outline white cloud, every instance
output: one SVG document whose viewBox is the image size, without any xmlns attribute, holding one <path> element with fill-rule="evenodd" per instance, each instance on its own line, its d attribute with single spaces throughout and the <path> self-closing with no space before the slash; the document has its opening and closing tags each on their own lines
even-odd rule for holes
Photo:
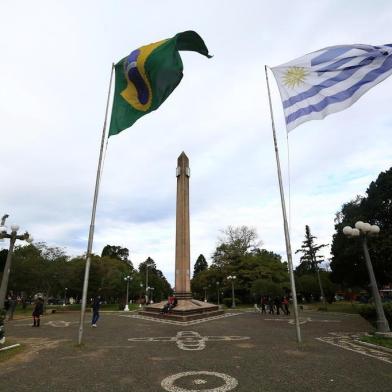
<svg viewBox="0 0 392 392">
<path fill-rule="evenodd" d="M 128 130 L 109 140 L 98 205 L 94 251 L 99 253 L 107 243 L 128 247 L 135 265 L 150 256 L 172 281 L 174 268 L 176 167 L 177 156 L 184 150 L 189 157 L 191 168 L 191 238 L 192 262 L 201 252 L 208 258 L 213 253 L 220 230 L 229 225 L 248 225 L 256 228 L 266 248 L 285 256 L 284 238 L 263 64 L 273 66 L 329 45 L 351 43 L 383 44 L 390 41 L 389 26 L 392 7 L 389 2 L 366 3 L 334 1 L 310 4 L 306 1 L 272 4 L 256 1 L 219 3 L 204 0 L 191 4 L 172 0 L 170 7 L 158 1 L 130 6 L 130 2 L 76 1 L 41 2 L 40 6 L 27 1 L 3 4 L 0 47 L 2 58 L 0 66 L 0 118 L 2 129 L 0 152 L 0 207 L 13 221 L 30 230 L 37 240 L 64 247 L 73 255 L 85 253 L 98 154 L 111 62 L 120 59 L 137 46 L 172 36 L 179 31 L 194 29 L 204 38 L 214 57 L 209 60 L 195 53 L 182 53 L 185 78 L 159 110 L 144 117 Z M 304 124 L 290 134 L 292 250 L 299 248 L 304 236 L 304 225 L 309 224 L 320 243 L 330 243 L 334 228 L 334 214 L 343 203 L 364 192 L 371 181 L 391 164 L 392 120 L 389 109 L 391 80 L 387 80 L 369 92 L 352 107 L 325 119 Z M 280 100 L 275 84 L 271 79 L 272 94 L 287 200 L 288 187 L 286 139 Z"/>
</svg>

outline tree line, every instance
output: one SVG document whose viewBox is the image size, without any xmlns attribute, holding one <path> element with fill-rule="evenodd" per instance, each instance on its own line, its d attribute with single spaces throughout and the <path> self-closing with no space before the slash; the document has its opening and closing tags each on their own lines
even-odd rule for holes
<svg viewBox="0 0 392 392">
<path fill-rule="evenodd" d="M 335 233 L 332 237 L 330 271 L 324 269 L 320 263 L 326 259 L 322 253 L 327 244 L 317 244 L 309 226 L 305 226 L 305 238 L 297 253 L 301 254 L 300 262 L 295 271 L 296 288 L 299 296 L 309 301 L 318 300 L 323 292 L 325 298 L 332 300 L 337 290 L 368 290 L 369 280 L 361 247 L 357 239 L 346 238 L 341 231 L 345 225 L 353 225 L 359 220 L 378 225 L 381 230 L 379 235 L 369 241 L 369 250 L 378 283 L 382 285 L 392 282 L 392 168 L 382 173 L 369 185 L 365 196 L 359 196 L 343 205 L 335 218 Z M 287 263 L 278 254 L 263 248 L 255 230 L 246 226 L 236 227 L 229 226 L 222 233 L 212 257 L 210 266 L 202 253 L 195 262 L 191 288 L 195 298 L 216 302 L 219 295 L 221 302 L 231 303 L 231 290 L 234 283 L 237 303 L 251 303 L 258 300 L 261 295 L 281 296 L 289 294 L 290 287 Z M 70 258 L 61 248 L 51 247 L 43 243 L 24 246 L 17 246 L 14 251 L 12 269 L 9 280 L 9 290 L 30 296 L 36 293 L 44 293 L 46 297 L 63 298 L 66 290 L 68 297 L 81 298 L 83 284 L 85 256 Z M 88 296 L 99 294 L 110 302 L 125 302 L 125 276 L 133 276 L 130 285 L 130 299 L 137 300 L 144 297 L 145 293 L 146 268 L 148 268 L 148 285 L 154 288 L 153 297 L 155 301 L 165 300 L 171 291 L 170 284 L 152 259 L 148 258 L 135 269 L 129 258 L 129 249 L 107 244 L 100 255 L 93 255 L 91 265 Z M 4 248 L 0 253 L 0 272 L 4 269 L 7 252 Z M 236 276 L 232 281 L 228 276 Z"/>
<path fill-rule="evenodd" d="M 29 298 L 39 293 L 44 295 L 46 299 L 51 298 L 62 300 L 65 296 L 74 298 L 76 302 L 81 299 L 85 266 L 85 256 L 80 256 L 72 258 L 66 255 L 63 249 L 49 246 L 44 243 L 38 243 L 25 246 L 16 246 L 13 255 L 12 267 L 9 278 L 8 290 L 18 295 Z M 144 298 L 146 282 L 146 263 L 148 267 L 148 286 L 153 288 L 152 294 L 154 301 L 160 301 L 167 297 L 171 291 L 171 287 L 164 275 L 158 268 L 154 260 L 149 257 L 135 269 L 129 258 L 129 249 L 108 245 L 103 250 L 101 255 L 92 255 L 88 289 L 88 297 L 99 295 L 106 301 L 112 303 L 125 303 L 126 283 L 123 279 L 127 276 L 131 276 L 129 287 L 129 298 L 136 301 Z M 3 271 L 8 251 L 3 249 L 0 253 L 0 267 Z"/>
</svg>

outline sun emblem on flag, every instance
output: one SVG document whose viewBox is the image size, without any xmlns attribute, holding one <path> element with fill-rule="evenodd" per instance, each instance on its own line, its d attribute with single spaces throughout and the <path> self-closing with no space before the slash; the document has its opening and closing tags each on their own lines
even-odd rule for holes
<svg viewBox="0 0 392 392">
<path fill-rule="evenodd" d="M 286 72 L 283 77 L 283 83 L 287 86 L 291 88 L 298 86 L 303 83 L 308 73 L 305 69 L 306 68 L 298 67 L 290 67 Z"/>
</svg>

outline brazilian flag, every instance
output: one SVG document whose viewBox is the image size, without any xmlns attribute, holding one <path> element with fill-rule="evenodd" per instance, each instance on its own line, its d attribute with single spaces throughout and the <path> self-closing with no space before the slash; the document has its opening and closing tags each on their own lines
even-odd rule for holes
<svg viewBox="0 0 392 392">
<path fill-rule="evenodd" d="M 109 136 L 117 134 L 134 124 L 140 117 L 158 108 L 179 84 L 182 78 L 183 65 L 179 51 L 194 51 L 210 58 L 207 47 L 201 37 L 195 31 L 188 31 L 177 34 L 172 38 L 147 45 L 133 51 L 115 65 L 115 89 L 111 120 L 109 131 Z"/>
</svg>

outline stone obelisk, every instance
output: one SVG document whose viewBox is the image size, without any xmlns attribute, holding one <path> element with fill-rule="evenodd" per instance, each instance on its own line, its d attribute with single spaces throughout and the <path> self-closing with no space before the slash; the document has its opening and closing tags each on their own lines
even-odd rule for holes
<svg viewBox="0 0 392 392">
<path fill-rule="evenodd" d="M 189 159 L 183 151 L 177 161 L 176 175 L 177 179 L 177 192 L 176 215 L 176 237 L 175 260 L 175 292 L 178 299 L 186 299 L 192 297 L 190 286 L 190 233 L 189 210 L 189 180 L 190 176 Z"/>
<path fill-rule="evenodd" d="M 162 314 L 161 312 L 166 303 L 166 301 L 145 306 L 138 314 L 156 318 L 163 318 L 186 322 L 187 321 L 221 315 L 224 312 L 216 305 L 193 299 L 190 284 L 190 224 L 189 201 L 189 184 L 190 176 L 189 159 L 183 151 L 177 161 L 176 175 L 177 179 L 176 229 L 175 260 L 175 293 L 178 300 L 178 305 L 168 313 Z"/>
</svg>

